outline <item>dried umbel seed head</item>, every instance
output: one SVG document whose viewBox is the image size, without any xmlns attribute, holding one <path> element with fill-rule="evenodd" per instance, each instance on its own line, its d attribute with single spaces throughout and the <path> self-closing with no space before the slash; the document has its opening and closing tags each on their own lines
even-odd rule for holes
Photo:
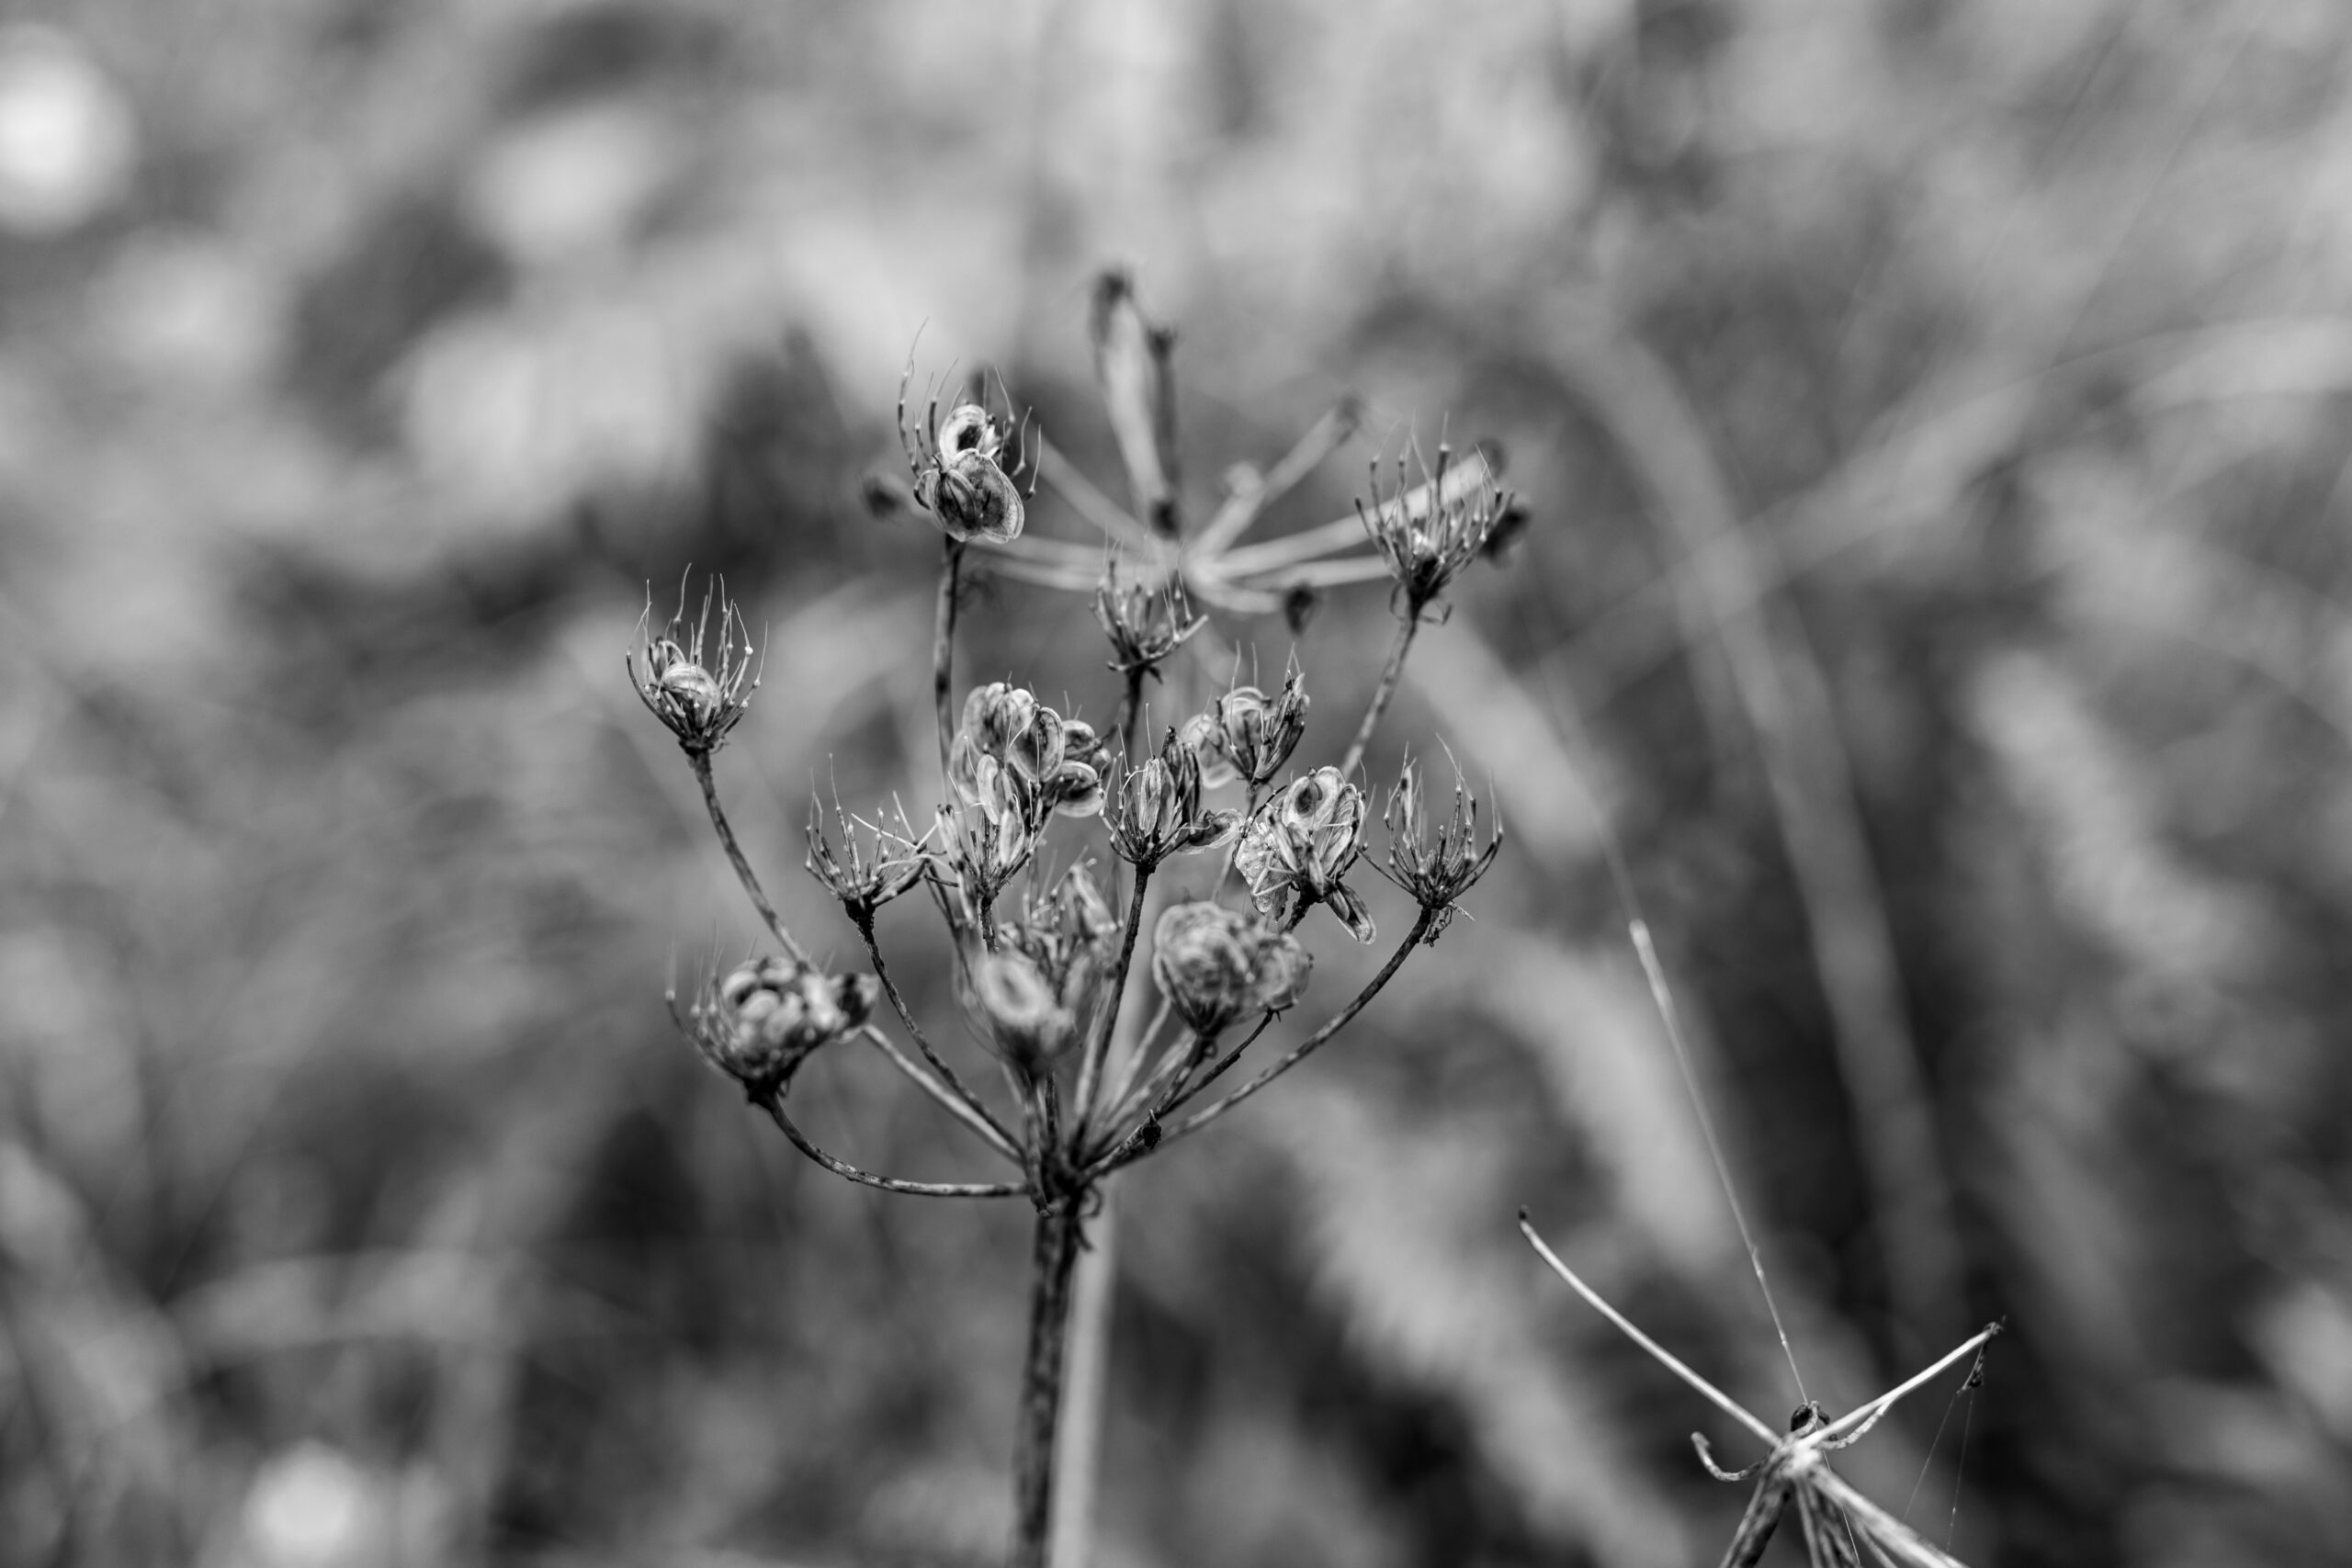
<svg viewBox="0 0 2352 1568">
<path fill-rule="evenodd" d="M 967 698 L 960 728 L 950 748 L 949 779 L 962 799 L 978 805 L 991 787 L 982 782 L 992 768 L 1007 775 L 1020 803 L 1025 826 L 1035 835 L 1053 814 L 1083 818 L 1100 811 L 1103 798 L 1102 773 L 1106 761 L 1102 743 L 1090 725 L 1062 717 L 1023 688 L 998 682 L 976 688 Z"/>
<path fill-rule="evenodd" d="M 1499 818 L 1483 849 L 1477 842 L 1477 803 L 1458 774 L 1448 818 L 1431 834 L 1427 824 L 1419 771 L 1408 759 L 1389 798 L 1385 818 L 1391 839 L 1389 866 L 1396 880 L 1434 916 L 1425 941 L 1432 946 L 1450 923 L 1458 899 L 1486 873 L 1498 852 L 1503 837 Z"/>
<path fill-rule="evenodd" d="M 957 809 L 941 808 L 933 830 L 942 848 L 932 856 L 933 874 L 960 892 L 966 923 L 978 927 L 1012 879 L 1026 865 L 1036 846 L 1036 831 L 1030 826 L 1034 807 L 1013 773 L 990 759 L 979 761 L 974 795 Z"/>
<path fill-rule="evenodd" d="M 909 890 L 924 874 L 928 862 L 926 842 L 937 829 L 917 837 L 901 818 L 899 832 L 848 817 L 836 806 L 832 814 L 843 845 L 837 854 L 825 829 L 822 805 L 812 799 L 807 828 L 807 868 L 843 906 L 853 921 L 862 927 L 870 923 L 876 909 Z"/>
<path fill-rule="evenodd" d="M 1227 841 L 1239 828 L 1239 813 L 1230 810 L 1204 809 L 1201 805 L 1203 781 L 1198 755 L 1170 728 L 1159 754 L 1126 773 L 1118 794 L 1111 830 L 1113 847 L 1120 856 L 1142 867 L 1154 866 L 1171 854 L 1201 850 Z"/>
<path fill-rule="evenodd" d="M 1172 904 L 1154 927 L 1153 973 L 1159 988 L 1180 1018 L 1203 1040 L 1213 1038 L 1239 1018 L 1288 1009 L 1303 992 L 1311 966 L 1311 957 L 1295 939 L 1254 917 L 1208 902 Z"/>
<path fill-rule="evenodd" d="M 1270 699 L 1258 686 L 1235 686 L 1208 710 L 1189 719 L 1180 733 L 1201 755 L 1204 783 L 1213 787 L 1239 777 L 1254 793 L 1271 780 L 1287 761 L 1305 732 L 1308 703 L 1295 662 L 1289 667 L 1280 696 Z"/>
<path fill-rule="evenodd" d="M 985 1042 L 1013 1066 L 1031 1076 L 1041 1074 L 1079 1042 L 1078 1016 L 1066 1005 L 1041 967 L 1023 952 L 1009 950 L 980 954 L 969 964 L 967 1005 Z"/>
<path fill-rule="evenodd" d="M 871 976 L 833 976 L 787 958 L 771 957 L 748 962 L 705 985 L 686 1018 L 690 1036 L 711 1062 L 755 1094 L 782 1093 L 807 1056 L 863 1025 L 876 1003 L 879 987 Z"/>
<path fill-rule="evenodd" d="M 1155 583 L 1124 578 L 1114 560 L 1097 589 L 1094 614 L 1115 654 L 1109 667 L 1125 674 L 1153 670 L 1206 624 L 1206 617 L 1195 615 L 1180 576 L 1171 574 Z"/>
<path fill-rule="evenodd" d="M 1376 931 L 1367 905 L 1341 879 L 1362 851 L 1366 806 L 1361 790 L 1343 780 L 1336 768 L 1326 766 L 1298 778 L 1259 807 L 1244 829 L 1235 862 L 1261 913 L 1279 919 L 1290 917 L 1294 899 L 1327 904 L 1359 942 L 1372 942 Z"/>
<path fill-rule="evenodd" d="M 695 622 L 686 622 L 682 610 L 658 635 L 651 628 L 649 611 L 639 621 L 638 645 L 624 657 L 633 685 L 644 705 L 669 728 L 688 752 L 706 756 L 718 749 L 742 716 L 758 683 L 752 645 L 739 611 L 714 586 Z"/>
<path fill-rule="evenodd" d="M 1373 465 L 1371 502 L 1357 502 L 1357 512 L 1365 530 L 1385 561 L 1409 614 L 1416 615 L 1482 552 L 1491 532 L 1505 516 L 1510 499 L 1498 486 L 1499 453 L 1491 447 L 1476 448 L 1457 466 L 1449 446 L 1440 445 L 1434 469 L 1425 469 L 1423 482 L 1408 491 L 1405 486 L 1405 457 L 1397 457 L 1395 488 L 1385 500 L 1380 496 L 1378 463 Z"/>
</svg>

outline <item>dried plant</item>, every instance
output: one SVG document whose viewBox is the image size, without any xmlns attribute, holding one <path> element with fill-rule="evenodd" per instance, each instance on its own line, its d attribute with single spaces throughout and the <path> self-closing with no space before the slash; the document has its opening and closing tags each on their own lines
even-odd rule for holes
<svg viewBox="0 0 2352 1568">
<path fill-rule="evenodd" d="M 1825 1568 L 1963 1568 L 1957 1559 L 1923 1539 L 1830 1470 L 1826 1456 L 1860 1439 L 1898 1402 L 1968 1356 L 1977 1357 L 1962 1387 L 1973 1388 L 1981 1381 L 1984 1348 L 2004 1330 L 1999 1324 L 1989 1325 L 1915 1376 L 1834 1421 L 1810 1398 L 1795 1407 L 1784 1434 L 1778 1432 L 1695 1372 L 1626 1318 L 1565 1264 L 1535 1231 L 1522 1210 L 1520 1229 L 1544 1262 L 1593 1307 L 1657 1361 L 1770 1447 L 1766 1458 L 1735 1472 L 1720 1468 L 1704 1436 L 1693 1433 L 1692 1443 L 1711 1476 L 1733 1483 L 1756 1477 L 1756 1491 L 1722 1560 L 1722 1568 L 1752 1568 L 1760 1559 L 1788 1506 L 1796 1505 L 1809 1564 Z"/>
<path fill-rule="evenodd" d="M 942 411 L 935 386 L 913 420 L 901 378 L 899 417 L 914 507 L 944 535 L 933 661 L 942 804 L 926 828 L 811 809 L 807 863 L 865 942 L 871 975 L 829 975 L 785 926 L 728 824 L 710 766 L 758 686 L 756 659 L 740 611 L 714 586 L 695 619 L 643 626 L 628 665 L 639 695 L 686 752 L 723 849 L 782 953 L 753 957 L 671 1005 L 683 1032 L 805 1156 L 853 1182 L 919 1197 L 1026 1199 L 1036 1210 L 1032 1303 L 1015 1448 L 1013 1565 L 1033 1568 L 1048 1555 L 1073 1272 L 1109 1177 L 1216 1122 L 1329 1043 L 1384 988 L 1418 948 L 1432 944 L 1500 848 L 1499 830 L 1476 842 L 1476 804 L 1458 781 L 1449 819 L 1429 830 L 1418 766 L 1407 761 L 1386 809 L 1388 876 L 1415 909 L 1404 936 L 1361 990 L 1282 1054 L 1215 1098 L 1204 1098 L 1308 991 L 1313 961 L 1298 931 L 1320 906 L 1362 943 L 1378 935 L 1371 904 L 1353 882 L 1375 814 L 1357 774 L 1419 625 L 1513 510 L 1489 450 L 1457 463 L 1444 446 L 1417 486 L 1360 502 L 1354 519 L 1251 547 L 1238 543 L 1252 524 L 1353 432 L 1353 410 L 1336 410 L 1266 475 L 1241 468 L 1209 522 L 1188 533 L 1177 491 L 1170 333 L 1145 319 L 1125 279 L 1114 274 L 1098 288 L 1093 316 L 1096 365 L 1140 521 L 1081 479 L 1025 420 L 974 398 Z M 1209 623 L 1198 605 L 1245 617 L 1295 607 L 1299 592 L 1385 577 L 1401 629 L 1351 739 L 1335 763 L 1302 760 L 1310 699 L 1295 660 L 1276 694 L 1236 682 L 1193 717 L 1145 733 L 1142 693 Z M 954 662 L 961 581 L 972 551 L 993 570 L 1091 597 L 1121 686 L 1114 723 L 1101 732 L 1010 682 L 976 684 L 956 700 Z M 820 1051 L 852 1043 L 871 1046 L 1013 1171 L 997 1180 L 928 1183 L 870 1172 L 815 1145 L 787 1109 L 795 1077 Z M 951 1067 L 892 978 L 876 933 L 876 910 L 921 886 L 936 910 L 952 954 L 963 1019 L 996 1063 L 1001 1093 L 987 1094 Z M 1023 533 L 1038 479 L 1108 536 L 1110 556 Z M 1228 856 L 1213 895 L 1148 910 L 1156 875 L 1171 861 L 1220 849 Z M 1099 819 L 1105 858 L 1048 870 L 1054 840 Z M 1139 955 L 1159 1000 L 1147 1025 L 1125 1001 Z"/>
</svg>

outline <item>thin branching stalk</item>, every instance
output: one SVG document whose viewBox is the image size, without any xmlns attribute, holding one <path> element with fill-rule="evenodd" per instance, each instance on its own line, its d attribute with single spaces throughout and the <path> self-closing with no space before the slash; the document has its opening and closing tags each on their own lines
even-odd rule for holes
<svg viewBox="0 0 2352 1568">
<path fill-rule="evenodd" d="M 1027 1183 L 931 1183 L 877 1175 L 862 1169 L 827 1152 L 808 1139 L 785 1111 L 780 1096 L 772 1090 L 752 1095 L 752 1101 L 776 1122 L 777 1126 L 803 1155 L 838 1176 L 859 1184 L 907 1195 L 940 1198 L 1000 1198 L 1030 1195 L 1031 1190 Z"/>
<path fill-rule="evenodd" d="M 1377 996 L 1423 938 L 1433 922 L 1437 912 L 1424 907 L 1410 931 L 1371 981 L 1338 1013 L 1314 1033 L 1232 1093 L 1165 1131 L 1156 1142 L 1161 1149 L 1215 1122 L 1305 1059 L 1331 1038 Z M 1093 1169 L 1107 1171 L 1140 1156 L 1143 1147 L 1131 1148 L 1123 1158 L 1109 1156 Z"/>
<path fill-rule="evenodd" d="M 1021 1156 L 1010 1137 L 987 1113 L 984 1108 L 943 1082 L 910 1058 L 878 1029 L 869 1023 L 860 1028 L 859 1034 L 875 1045 L 905 1076 L 944 1109 L 997 1151 L 1018 1165 Z"/>
<path fill-rule="evenodd" d="M 936 1052 L 899 992 L 884 959 L 871 917 L 857 923 L 877 980 L 919 1052 L 956 1097 L 979 1120 L 990 1143 L 1018 1158 L 1012 1134 Z"/>
<path fill-rule="evenodd" d="M 689 750 L 687 754 L 699 784 L 717 836 L 745 892 L 772 934 L 796 961 L 806 964 L 808 955 L 786 927 L 742 851 L 724 810 L 716 789 L 710 754 L 707 750 Z"/>
<path fill-rule="evenodd" d="M 1074 1100 L 1074 1125 L 1082 1130 L 1091 1109 L 1116 1022 L 1122 1010 L 1125 984 L 1143 917 L 1153 867 L 1148 861 L 1138 864 L 1122 936 L 1119 958 L 1107 982 L 1108 1011 L 1087 1039 Z"/>
<path fill-rule="evenodd" d="M 1411 605 L 1400 622 L 1398 632 L 1373 696 L 1338 770 L 1342 778 L 1352 778 L 1400 680 L 1406 660 L 1420 623 L 1419 605 Z"/>
<path fill-rule="evenodd" d="M 1211 1066 L 1207 1072 L 1190 1081 L 1180 1081 L 1165 1089 L 1163 1102 L 1154 1106 L 1150 1114 L 1153 1119 L 1163 1118 L 1188 1104 L 1229 1070 L 1274 1021 L 1278 1015 L 1271 1012 L 1262 1015 L 1255 1027 Z"/>
</svg>

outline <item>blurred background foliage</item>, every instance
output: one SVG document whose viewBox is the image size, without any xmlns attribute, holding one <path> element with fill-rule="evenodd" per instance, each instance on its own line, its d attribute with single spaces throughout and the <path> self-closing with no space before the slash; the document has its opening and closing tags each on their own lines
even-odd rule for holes
<svg viewBox="0 0 2352 1568">
<path fill-rule="evenodd" d="M 794 866 L 809 785 L 928 804 L 925 643 L 934 536 L 860 512 L 860 477 L 895 463 L 890 400 L 919 323 L 926 364 L 987 359 L 1103 483 L 1117 470 L 1089 384 L 1081 317 L 1095 268 L 1127 261 L 1178 350 L 1194 513 L 1233 461 L 1268 462 L 1344 390 L 1394 429 L 1500 436 L 1534 524 L 1422 646 L 1373 775 L 1441 738 L 1498 791 L 1516 837 L 1472 912 L 1336 1049 L 1215 1134 L 1126 1181 L 1099 1551 L 1105 1564 L 1670 1564 L 1713 1559 L 1744 1499 L 1697 1472 L 1683 1434 L 1723 1426 L 1539 1270 L 1510 1226 L 1518 1204 L 1633 1314 L 1768 1416 L 1795 1402 L 1601 870 L 1600 822 L 1624 841 L 1815 1396 L 1849 1406 L 1996 1314 L 2013 1324 L 1973 1403 L 1924 1393 L 1845 1466 L 1875 1496 L 1979 1563 L 2326 1563 L 2352 1556 L 2352 1092 L 2343 1048 L 2352 919 L 2352 13 L 2325 0 L 1635 3 L 808 4 L 806 0 L 53 0 L 0 30 L 0 1557 L 9 1563 L 975 1563 L 1001 1544 L 1026 1217 L 854 1190 L 797 1159 L 668 1031 L 663 980 L 752 933 L 679 760 L 626 689 L 618 656 L 648 594 L 718 569 L 764 626 L 766 682 L 719 775 L 795 925 L 846 962 L 849 930 Z M 1115 693 L 1081 601 L 999 582 L 969 615 L 967 672 L 1022 675 L 1102 719 Z M 978 1168 L 942 1118 L 867 1061 L 843 1058 L 803 1088 L 811 1126 L 865 1163 L 922 1177 Z M 1368 690 L 1389 625 L 1376 587 L 1335 595 L 1298 641 L 1328 750 Z M 1368 440 L 1270 520 L 1277 532 L 1345 513 Z M 949 1005 L 926 918 L 885 917 L 921 1007 Z M 1324 939 L 1314 999 L 1337 1000 L 1361 957 Z M 1175 711 L 1226 675 L 1194 668 L 1155 698 Z M 1223 624 L 1278 665 L 1287 629 Z M 1042 498 L 1035 531 L 1087 537 Z"/>
</svg>

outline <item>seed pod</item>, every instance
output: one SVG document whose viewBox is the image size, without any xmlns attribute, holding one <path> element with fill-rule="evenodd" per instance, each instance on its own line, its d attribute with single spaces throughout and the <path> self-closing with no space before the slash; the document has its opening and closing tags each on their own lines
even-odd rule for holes
<svg viewBox="0 0 2352 1568">
<path fill-rule="evenodd" d="M 1172 905 L 1163 912 L 1154 930 L 1154 978 L 1176 1012 L 1199 1037 L 1213 1038 L 1238 1019 L 1251 1012 L 1279 1010 L 1293 1004 L 1305 987 L 1312 959 L 1296 941 L 1242 913 L 1206 901 Z"/>
<path fill-rule="evenodd" d="M 707 1058 L 755 1093 L 783 1092 L 806 1057 L 864 1024 L 878 997 L 878 983 L 870 976 L 830 976 L 815 967 L 779 956 L 750 961 L 707 984 L 688 1014 L 689 1032 Z"/>
</svg>

